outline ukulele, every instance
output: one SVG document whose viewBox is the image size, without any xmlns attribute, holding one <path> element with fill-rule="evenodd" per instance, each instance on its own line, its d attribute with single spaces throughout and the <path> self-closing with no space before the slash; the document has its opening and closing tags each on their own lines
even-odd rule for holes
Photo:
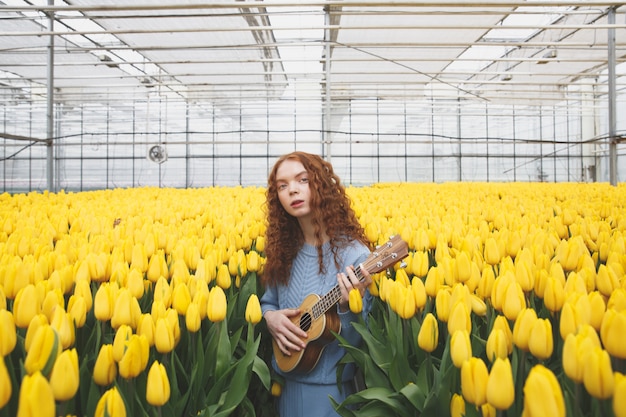
<svg viewBox="0 0 626 417">
<path fill-rule="evenodd" d="M 302 372 L 310 372 L 316 365 L 326 345 L 334 339 L 333 332 L 340 333 L 341 325 L 336 308 L 330 308 L 336 305 L 341 298 L 341 292 L 338 284 L 324 295 L 311 294 L 306 297 L 299 307 L 300 314 L 289 319 L 307 333 L 307 337 L 302 339 L 306 346 L 303 350 L 286 355 L 279 349 L 276 342 L 272 337 L 273 351 L 278 367 L 285 372 L 297 371 Z M 364 278 L 361 272 L 363 268 L 371 274 L 377 273 L 393 265 L 408 256 L 408 244 L 402 240 L 400 236 L 396 235 L 383 245 L 375 249 L 363 263 L 355 268 L 355 274 L 361 282 Z"/>
</svg>

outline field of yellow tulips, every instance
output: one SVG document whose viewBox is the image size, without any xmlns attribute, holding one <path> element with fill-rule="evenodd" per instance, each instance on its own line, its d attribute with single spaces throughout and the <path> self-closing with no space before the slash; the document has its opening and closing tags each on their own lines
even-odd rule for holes
<svg viewBox="0 0 626 417">
<path fill-rule="evenodd" d="M 382 244 L 392 235 L 400 235 L 410 247 L 405 263 L 375 276 L 370 290 L 376 297 L 368 322 L 355 323 L 365 342 L 359 347 L 340 339 L 348 353 L 340 365 L 356 362 L 365 388 L 335 406 L 341 416 L 494 416 L 553 417 L 626 416 L 626 186 L 602 184 L 476 183 L 418 184 L 392 183 L 348 188 L 356 212 L 373 244 Z M 280 394 L 280 380 L 268 367 L 272 344 L 261 316 L 259 300 L 263 290 L 258 281 L 264 265 L 264 187 L 215 187 L 200 189 L 120 189 L 73 193 L 0 194 L 0 416 L 275 416 L 271 398 Z M 351 295 L 351 309 L 360 309 L 361 303 Z"/>
</svg>

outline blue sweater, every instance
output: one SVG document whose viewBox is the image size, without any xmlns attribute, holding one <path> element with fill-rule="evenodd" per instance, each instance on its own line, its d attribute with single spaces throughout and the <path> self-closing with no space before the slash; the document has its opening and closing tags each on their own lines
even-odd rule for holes
<svg viewBox="0 0 626 417">
<path fill-rule="evenodd" d="M 307 296 L 314 293 L 322 296 L 326 294 L 337 285 L 337 273 L 345 272 L 345 268 L 350 265 L 357 266 L 368 258 L 370 250 L 360 242 L 353 242 L 339 251 L 340 269 L 337 269 L 328 242 L 323 247 L 324 261 L 326 268 L 326 274 L 320 275 L 316 247 L 305 243 L 295 259 L 292 266 L 289 285 L 269 286 L 260 300 L 263 314 L 267 311 L 289 308 L 298 308 Z M 317 384 L 333 384 L 337 383 L 336 368 L 337 362 L 342 358 L 346 350 L 340 347 L 337 340 L 333 340 L 325 348 L 315 368 L 308 373 L 292 372 L 285 374 L 278 367 L 274 358 L 271 362 L 275 370 L 286 378 L 302 383 Z M 341 325 L 341 334 L 351 345 L 357 345 L 361 340 L 361 336 L 352 326 L 352 321 L 358 321 L 358 316 L 349 311 L 339 314 Z M 363 298 L 363 310 L 361 314 L 365 319 L 371 306 L 371 295 L 368 290 Z M 353 376 L 353 371 L 348 367 L 343 376 L 343 381 L 349 381 Z"/>
</svg>

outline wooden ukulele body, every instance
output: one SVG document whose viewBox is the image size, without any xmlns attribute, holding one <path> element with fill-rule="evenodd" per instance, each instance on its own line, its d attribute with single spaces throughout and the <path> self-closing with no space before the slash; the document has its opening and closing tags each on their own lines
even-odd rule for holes
<svg viewBox="0 0 626 417">
<path fill-rule="evenodd" d="M 320 296 L 316 294 L 310 294 L 304 300 L 299 308 L 300 314 L 291 318 L 291 321 L 302 329 L 307 332 L 307 337 L 301 340 L 306 344 L 306 348 L 300 351 L 293 351 L 290 356 L 283 354 L 277 345 L 274 339 L 272 339 L 274 354 L 280 369 L 286 372 L 296 371 L 299 372 L 309 372 L 316 366 L 323 351 L 327 344 L 334 340 L 334 336 L 332 332 L 339 333 L 341 329 L 341 325 L 336 308 L 332 308 L 322 314 L 317 318 L 313 308 L 320 299 Z"/>
</svg>

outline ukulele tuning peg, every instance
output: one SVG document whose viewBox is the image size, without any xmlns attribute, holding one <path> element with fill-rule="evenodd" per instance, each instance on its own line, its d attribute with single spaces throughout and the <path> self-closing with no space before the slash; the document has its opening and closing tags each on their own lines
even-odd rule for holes
<svg viewBox="0 0 626 417">
<path fill-rule="evenodd" d="M 407 267 L 407 263 L 405 261 L 401 261 L 400 266 L 401 268 L 405 268 Z"/>
</svg>

